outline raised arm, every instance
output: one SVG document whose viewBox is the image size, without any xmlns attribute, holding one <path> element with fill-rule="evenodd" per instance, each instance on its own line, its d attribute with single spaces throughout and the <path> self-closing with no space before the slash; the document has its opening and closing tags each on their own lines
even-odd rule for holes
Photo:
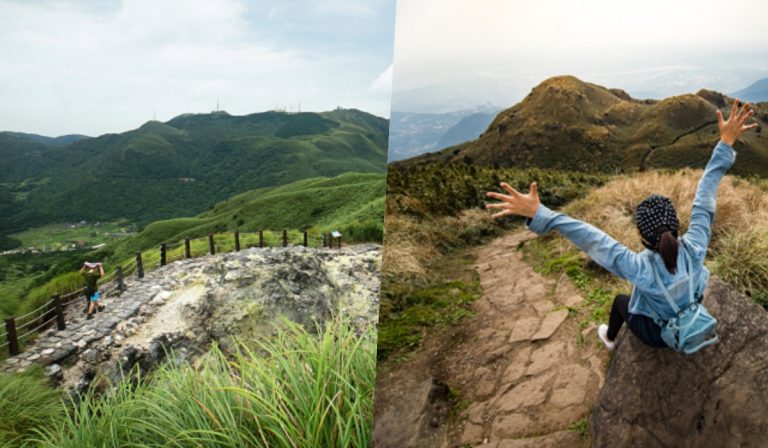
<svg viewBox="0 0 768 448">
<path fill-rule="evenodd" d="M 614 274 L 633 282 L 640 276 L 642 265 L 639 255 L 614 239 L 601 230 L 589 224 L 558 212 L 554 212 L 539 202 L 536 183 L 533 182 L 529 193 L 525 195 L 515 190 L 505 182 L 500 185 L 510 194 L 506 195 L 488 191 L 487 196 L 503 201 L 495 204 L 487 204 L 486 208 L 503 210 L 494 214 L 494 218 L 510 215 L 518 215 L 527 217 L 526 224 L 529 229 L 539 234 L 545 234 L 553 230 L 558 231 L 586 253 L 597 263 Z"/>
<path fill-rule="evenodd" d="M 711 233 L 716 207 L 717 189 L 723 177 L 727 171 L 734 163 L 736 154 L 732 147 L 735 142 L 744 131 L 757 127 L 757 124 L 745 124 L 754 113 L 749 107 L 749 104 L 745 103 L 739 108 L 738 99 L 733 104 L 728 120 L 724 119 L 722 113 L 717 109 L 718 125 L 720 129 L 721 138 L 715 147 L 698 185 L 692 207 L 691 217 L 685 239 L 693 249 L 694 263 L 699 264 L 703 262 L 711 237 Z"/>
</svg>

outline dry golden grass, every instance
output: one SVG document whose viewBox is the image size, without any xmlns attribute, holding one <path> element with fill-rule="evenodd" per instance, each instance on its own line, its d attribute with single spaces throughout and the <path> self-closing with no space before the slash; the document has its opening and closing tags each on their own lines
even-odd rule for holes
<svg viewBox="0 0 768 448">
<path fill-rule="evenodd" d="M 712 256 L 706 261 L 712 272 L 752 296 L 765 295 L 768 290 L 768 194 L 759 184 L 726 175 L 718 189 L 717 206 L 711 246 Z M 638 251 L 643 249 L 633 218 L 635 208 L 644 198 L 653 193 L 662 194 L 671 198 L 675 205 L 681 222 L 680 235 L 684 234 L 689 223 L 692 203 L 699 180 L 702 174 L 701 170 L 684 169 L 673 173 L 647 172 L 619 178 L 595 190 L 584 198 L 573 202 L 564 208 L 564 212 L 597 226 L 630 248 Z"/>
<path fill-rule="evenodd" d="M 407 279 L 411 281 L 425 281 L 429 277 L 431 263 L 439 257 L 442 250 L 454 247 L 473 239 L 484 232 L 496 232 L 498 228 L 488 212 L 480 209 L 469 209 L 461 212 L 456 216 L 445 216 L 417 218 L 411 215 L 389 214 L 385 217 L 385 242 L 383 256 L 384 276 L 389 278 Z"/>
</svg>

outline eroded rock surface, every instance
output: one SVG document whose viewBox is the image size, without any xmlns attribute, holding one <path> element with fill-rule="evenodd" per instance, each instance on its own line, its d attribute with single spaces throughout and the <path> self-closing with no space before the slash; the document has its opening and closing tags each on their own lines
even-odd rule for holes
<svg viewBox="0 0 768 448">
<path fill-rule="evenodd" d="M 80 302 L 68 308 L 67 329 L 62 331 L 48 330 L 21 354 L 5 361 L 0 367 L 4 371 L 19 371 L 34 363 L 47 366 L 45 371 L 51 378 L 76 391 L 84 391 L 97 376 L 116 381 L 136 365 L 147 371 L 164 360 L 171 349 L 177 361 L 193 360 L 208 349 L 213 341 L 226 350 L 234 342 L 232 338 L 245 339 L 271 331 L 281 315 L 310 329 L 335 313 L 343 313 L 352 322 L 373 322 L 377 319 L 380 278 L 380 246 L 362 245 L 335 250 L 298 247 L 278 248 L 253 248 L 237 252 L 178 261 L 148 273 L 144 279 L 132 279 L 127 282 L 127 290 L 119 295 L 111 294 L 104 300 L 105 310 L 86 321 Z"/>
<path fill-rule="evenodd" d="M 634 446 L 657 447 L 768 447 L 768 337 L 768 312 L 748 298 L 713 277 L 705 291 L 703 303 L 718 320 L 719 343 L 686 357 L 669 349 L 655 349 L 647 347 L 625 329 L 619 334 L 618 345 L 592 418 L 593 447 Z"/>
</svg>

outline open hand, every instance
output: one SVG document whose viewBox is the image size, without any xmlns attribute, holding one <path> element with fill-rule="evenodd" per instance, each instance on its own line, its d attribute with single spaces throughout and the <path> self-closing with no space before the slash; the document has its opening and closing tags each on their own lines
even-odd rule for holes
<svg viewBox="0 0 768 448">
<path fill-rule="evenodd" d="M 487 192 L 487 196 L 502 201 L 500 203 L 486 204 L 486 209 L 501 209 L 503 210 L 493 214 L 491 218 L 497 218 L 509 215 L 516 215 L 533 218 L 540 204 L 536 182 L 532 182 L 530 186 L 530 191 L 527 195 L 519 192 L 503 181 L 500 185 L 509 195 L 493 192 Z"/>
<path fill-rule="evenodd" d="M 754 114 L 754 110 L 750 109 L 749 103 L 744 103 L 739 108 L 739 100 L 734 100 L 731 111 L 727 120 L 725 120 L 719 108 L 716 112 L 722 141 L 731 147 L 744 131 L 758 127 L 758 123 L 745 124 Z"/>
</svg>

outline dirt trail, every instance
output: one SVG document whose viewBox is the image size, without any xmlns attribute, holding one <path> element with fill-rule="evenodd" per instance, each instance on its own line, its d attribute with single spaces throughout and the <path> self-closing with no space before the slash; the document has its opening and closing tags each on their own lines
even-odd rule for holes
<svg viewBox="0 0 768 448">
<path fill-rule="evenodd" d="M 536 237 L 532 232 L 520 231 L 501 237 L 476 250 L 476 267 L 484 291 L 482 298 L 473 303 L 475 316 L 465 320 L 456 328 L 425 338 L 422 348 L 404 363 L 388 362 L 380 367 L 377 388 L 374 440 L 376 447 L 414 446 L 457 447 L 476 446 L 506 448 L 517 447 L 586 446 L 590 443 L 571 428 L 591 411 L 603 382 L 608 353 L 593 342 L 596 337 L 593 329 L 584 330 L 585 343 L 579 344 L 580 330 L 577 317 L 569 317 L 569 309 L 576 310 L 583 299 L 565 275 L 556 281 L 542 277 L 523 261 L 518 248 L 526 241 Z M 445 385 L 460 391 L 459 416 L 451 415 L 457 404 L 451 402 L 449 389 Z"/>
</svg>

